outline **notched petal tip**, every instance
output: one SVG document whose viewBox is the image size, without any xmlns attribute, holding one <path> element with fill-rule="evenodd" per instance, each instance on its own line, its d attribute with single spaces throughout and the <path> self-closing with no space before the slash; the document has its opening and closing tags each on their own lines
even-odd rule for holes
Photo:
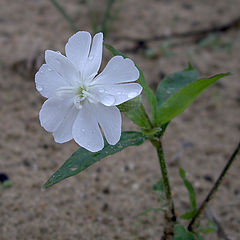
<svg viewBox="0 0 240 240">
<path fill-rule="evenodd" d="M 95 34 L 94 37 L 98 37 L 99 39 L 103 39 L 103 33 L 101 32 L 99 32 Z"/>
<path fill-rule="evenodd" d="M 84 66 L 89 54 L 92 38 L 90 33 L 86 31 L 80 31 L 76 33 L 69 38 L 68 41 L 65 46 L 65 50 L 67 58 L 70 60 L 77 70 L 78 69 L 79 71 L 83 71 Z"/>
<path fill-rule="evenodd" d="M 133 74 L 135 75 L 135 79 L 138 80 L 140 76 L 139 70 L 138 69 L 133 61 L 129 58 L 125 58 L 124 61 L 129 62 L 127 63 L 131 66 Z"/>
<path fill-rule="evenodd" d="M 96 77 L 94 82 L 98 84 L 112 84 L 119 83 L 132 82 L 138 80 L 140 74 L 137 68 L 132 60 L 128 58 L 124 58 L 121 56 L 115 56 L 110 59 L 110 60 L 102 72 Z"/>
<path fill-rule="evenodd" d="M 46 59 L 55 55 L 56 54 L 62 54 L 58 51 L 48 50 L 45 50 L 45 62 L 46 60 Z"/>
<path fill-rule="evenodd" d="M 74 41 L 78 40 L 82 41 L 80 40 L 84 39 L 87 41 L 90 41 L 90 43 L 92 38 L 90 33 L 86 31 L 78 31 L 69 38 L 67 43 L 66 45 L 73 43 L 74 43 Z"/>
</svg>

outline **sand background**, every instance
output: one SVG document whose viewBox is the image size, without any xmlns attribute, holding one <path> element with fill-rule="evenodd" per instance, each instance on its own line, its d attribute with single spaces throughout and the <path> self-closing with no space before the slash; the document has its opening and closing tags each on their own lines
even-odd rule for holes
<svg viewBox="0 0 240 240">
<path fill-rule="evenodd" d="M 45 49 L 64 51 L 64 45 L 72 33 L 70 26 L 48 0 L 0 0 L 0 171 L 9 175 L 13 186 L 0 191 L 0 240 L 107 240 L 118 239 L 155 240 L 160 239 L 162 228 L 162 214 L 156 211 L 141 218 L 136 216 L 146 209 L 159 206 L 156 195 L 152 190 L 152 186 L 161 176 L 155 152 L 149 143 L 145 143 L 139 147 L 131 147 L 94 165 L 82 173 L 63 182 L 47 190 L 42 190 L 41 186 L 50 176 L 79 147 L 72 141 L 62 145 L 54 142 L 52 136 L 39 126 L 38 114 L 44 100 L 35 89 L 34 74 L 41 63 Z M 196 189 L 199 203 L 208 192 L 239 140 L 240 120 L 240 86 L 239 82 L 240 70 L 240 34 L 239 25 L 225 32 L 220 32 L 215 35 L 215 40 L 202 46 L 197 38 L 174 38 L 169 41 L 156 41 L 147 43 L 148 53 L 154 53 L 152 58 L 146 56 L 146 50 L 136 48 L 136 43 L 125 38 L 146 39 L 156 36 L 203 29 L 228 23 L 239 16 L 240 0 L 195 0 L 161 0 L 124 0 L 116 2 L 117 17 L 108 36 L 107 41 L 126 53 L 143 69 L 149 84 L 155 89 L 163 76 L 185 68 L 190 60 L 203 76 L 209 76 L 221 72 L 233 72 L 232 76 L 221 80 L 205 92 L 182 115 L 171 122 L 163 140 L 175 203 L 178 215 L 183 214 L 189 207 L 188 195 L 178 174 L 178 168 L 183 166 Z M 239 156 L 210 206 L 217 215 L 226 233 L 235 240 L 240 239 L 240 183 L 239 178 L 240 162 Z M 89 1 L 90 7 L 84 1 L 74 0 L 64 1 L 60 2 L 81 30 L 91 31 L 89 13 L 102 17 L 106 1 Z M 124 118 L 123 129 L 128 130 L 136 129 L 129 119 Z M 105 49 L 103 66 L 111 56 Z M 211 240 L 221 239 L 216 235 L 212 234 L 205 238 Z"/>
</svg>

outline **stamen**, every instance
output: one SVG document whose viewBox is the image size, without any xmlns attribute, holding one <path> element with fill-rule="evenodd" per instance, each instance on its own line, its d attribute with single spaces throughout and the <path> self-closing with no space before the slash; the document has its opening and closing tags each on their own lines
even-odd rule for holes
<svg viewBox="0 0 240 240">
<path fill-rule="evenodd" d="M 95 96 L 89 92 L 88 92 L 84 90 L 83 91 L 83 95 L 92 103 L 97 103 L 98 101 L 99 100 L 95 97 L 97 96 Z"/>
<path fill-rule="evenodd" d="M 87 97 L 81 97 L 78 95 L 74 97 L 74 104 L 75 106 L 78 110 L 82 108 L 82 103 L 81 105 L 82 101 Z"/>
<path fill-rule="evenodd" d="M 55 95 L 60 97 L 71 94 L 75 94 L 75 87 L 69 86 L 65 86 L 67 87 L 61 87 L 57 89 Z"/>
</svg>

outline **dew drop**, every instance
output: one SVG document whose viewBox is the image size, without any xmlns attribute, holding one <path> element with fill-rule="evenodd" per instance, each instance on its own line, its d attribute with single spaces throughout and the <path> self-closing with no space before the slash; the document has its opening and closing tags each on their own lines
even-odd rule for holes
<svg viewBox="0 0 240 240">
<path fill-rule="evenodd" d="M 36 87 L 38 91 L 42 91 L 44 89 L 42 87 L 38 86 Z"/>
<path fill-rule="evenodd" d="M 115 100 L 114 96 L 106 95 L 108 96 L 105 96 L 103 100 L 103 104 L 107 105 L 108 106 L 112 106 L 115 102 Z"/>
<path fill-rule="evenodd" d="M 135 92 L 130 92 L 129 94 L 128 92 L 128 97 L 131 98 L 133 98 L 137 96 L 137 93 Z"/>
<path fill-rule="evenodd" d="M 99 89 L 99 92 L 102 93 L 104 92 L 104 89 Z"/>
<path fill-rule="evenodd" d="M 82 133 L 83 132 L 87 131 L 85 129 L 81 129 Z"/>
</svg>

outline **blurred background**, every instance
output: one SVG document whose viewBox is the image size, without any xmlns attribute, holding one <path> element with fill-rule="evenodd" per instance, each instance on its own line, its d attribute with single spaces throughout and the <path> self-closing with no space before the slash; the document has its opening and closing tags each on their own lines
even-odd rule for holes
<svg viewBox="0 0 240 240">
<path fill-rule="evenodd" d="M 210 88 L 199 98 L 182 115 L 171 122 L 163 140 L 177 213 L 181 215 L 190 207 L 187 192 L 178 173 L 179 167 L 183 167 L 194 186 L 200 203 L 208 192 L 239 140 L 240 122 L 240 86 L 239 82 L 240 70 L 240 0 L 147 0 L 105 0 L 58 0 L 58 2 L 49 0 L 0 0 L 0 172 L 9 178 L 12 185 L 8 187 L 3 185 L 4 177 L 0 178 L 0 240 L 38 240 L 89 240 L 94 239 L 101 240 L 112 239 L 159 240 L 162 232 L 163 216 L 159 211 L 139 216 L 146 209 L 160 206 L 152 187 L 161 176 L 156 155 L 151 145 L 146 143 L 137 148 L 132 147 L 105 159 L 76 176 L 66 180 L 47 190 L 41 188 L 46 181 L 79 146 L 72 141 L 62 145 L 54 142 L 53 137 L 39 125 L 38 113 L 44 100 L 35 89 L 34 75 L 44 61 L 44 50 L 49 49 L 64 52 L 64 47 L 68 39 L 76 29 L 94 32 L 101 30 L 105 32 L 105 40 L 134 60 L 143 70 L 148 83 L 154 90 L 165 75 L 184 69 L 190 61 L 203 77 L 222 72 L 233 72 L 230 77 L 224 78 Z M 240 162 L 236 161 L 208 210 L 205 219 L 211 219 L 220 224 L 220 231 L 207 235 L 205 239 L 240 239 L 240 185 L 239 176 Z M 128 130 L 135 129 L 134 125 L 124 117 L 123 129 Z M 103 67 L 112 55 L 105 49 L 104 54 Z"/>
</svg>

